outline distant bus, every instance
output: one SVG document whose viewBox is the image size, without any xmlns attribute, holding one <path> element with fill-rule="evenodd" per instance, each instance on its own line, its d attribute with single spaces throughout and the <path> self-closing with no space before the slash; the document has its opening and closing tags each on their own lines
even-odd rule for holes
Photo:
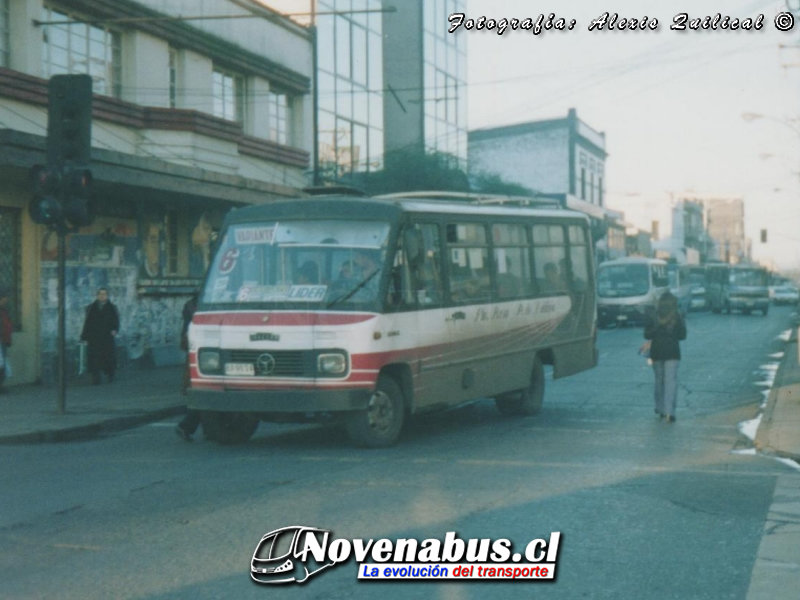
<svg viewBox="0 0 800 600">
<path fill-rule="evenodd" d="M 617 259 L 600 263 L 597 274 L 598 314 L 598 326 L 603 327 L 624 324 L 643 324 L 648 313 L 654 311 L 661 295 L 669 290 L 669 281 L 666 261 L 659 259 L 631 257 Z"/>
<path fill-rule="evenodd" d="M 712 263 L 707 265 L 706 280 L 707 301 L 713 313 L 718 314 L 722 312 L 730 313 L 734 310 L 739 310 L 744 314 L 749 314 L 754 310 L 761 311 L 765 317 L 768 313 L 770 301 L 769 294 L 769 274 L 766 269 L 752 265 L 731 265 L 723 263 Z"/>
<path fill-rule="evenodd" d="M 189 332 L 190 385 L 188 407 L 200 410 L 206 435 L 224 444 L 248 440 L 261 420 L 341 419 L 355 443 L 375 447 L 394 444 L 408 415 L 491 396 L 502 413 L 535 414 L 543 403 L 545 365 L 552 365 L 555 379 L 596 366 L 594 269 L 588 219 L 569 210 L 499 206 L 413 197 L 359 198 L 340 196 L 269 203 L 229 212 Z"/>
</svg>

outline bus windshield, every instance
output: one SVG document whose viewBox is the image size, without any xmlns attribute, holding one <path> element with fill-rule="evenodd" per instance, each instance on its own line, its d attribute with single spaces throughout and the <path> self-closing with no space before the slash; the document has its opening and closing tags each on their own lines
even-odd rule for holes
<svg viewBox="0 0 800 600">
<path fill-rule="evenodd" d="M 378 286 L 384 263 L 390 225 L 386 223 L 370 221 L 312 220 L 301 221 L 250 223 L 233 225 L 224 234 L 208 274 L 201 300 L 205 306 L 233 305 L 255 308 L 278 305 L 292 305 L 308 310 L 319 310 L 335 305 L 337 309 L 361 308 L 378 302 Z"/>
<path fill-rule="evenodd" d="M 603 297 L 631 297 L 645 295 L 650 288 L 649 269 L 647 265 L 641 264 L 630 264 L 626 265 L 614 265 L 600 266 L 598 270 L 598 296 Z"/>
<path fill-rule="evenodd" d="M 752 286 L 763 287 L 767 286 L 767 275 L 765 271 L 758 269 L 731 269 L 729 279 L 730 285 L 741 286 Z"/>
<path fill-rule="evenodd" d="M 705 270 L 701 269 L 690 269 L 688 277 L 689 284 L 693 286 L 704 286 L 706 282 Z"/>
</svg>

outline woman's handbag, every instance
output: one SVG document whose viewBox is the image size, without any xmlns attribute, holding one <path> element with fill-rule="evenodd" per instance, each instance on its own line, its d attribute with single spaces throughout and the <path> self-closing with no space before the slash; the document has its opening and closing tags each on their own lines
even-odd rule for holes
<svg viewBox="0 0 800 600">
<path fill-rule="evenodd" d="M 638 352 L 640 356 L 650 359 L 651 340 L 646 340 L 640 347 Z"/>
</svg>

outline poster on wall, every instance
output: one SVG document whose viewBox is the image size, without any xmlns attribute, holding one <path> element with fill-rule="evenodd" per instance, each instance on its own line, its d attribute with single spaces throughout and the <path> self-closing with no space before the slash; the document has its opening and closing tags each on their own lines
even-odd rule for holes
<svg viewBox="0 0 800 600">
<path fill-rule="evenodd" d="M 210 264 L 218 232 L 223 218 L 222 214 L 207 211 L 197 214 L 191 228 L 189 272 L 190 277 L 203 278 Z"/>
<path fill-rule="evenodd" d="M 82 228 L 77 232 L 69 234 L 66 241 L 66 260 L 78 262 L 84 265 L 115 267 L 132 265 L 136 264 L 136 254 L 138 243 L 134 227 L 130 222 L 113 218 L 98 218 L 92 226 Z M 53 231 L 47 231 L 42 238 L 41 249 L 41 260 L 47 262 L 58 260 L 58 235 Z"/>
<path fill-rule="evenodd" d="M 154 279 L 162 277 L 164 270 L 164 254 L 163 249 L 164 239 L 164 215 L 151 213 L 142 216 L 139 225 L 139 233 L 140 247 L 138 259 L 140 279 Z"/>
</svg>

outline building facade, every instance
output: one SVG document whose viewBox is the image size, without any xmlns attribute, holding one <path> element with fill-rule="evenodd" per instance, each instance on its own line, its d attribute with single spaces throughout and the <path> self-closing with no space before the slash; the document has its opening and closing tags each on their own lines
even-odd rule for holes
<svg viewBox="0 0 800 600">
<path fill-rule="evenodd" d="M 449 14 L 466 10 L 465 0 L 406 0 L 402 2 L 379 0 L 311 0 L 309 6 L 314 15 L 317 45 L 318 103 L 318 183 L 358 180 L 358 175 L 383 169 L 389 157 L 407 152 L 439 152 L 453 157 L 454 165 L 466 170 L 467 157 L 466 84 L 466 35 L 447 33 Z M 294 5 L 300 8 L 307 4 L 302 1 Z"/>
<path fill-rule="evenodd" d="M 505 181 L 523 186 L 536 195 L 558 199 L 564 207 L 584 212 L 592 219 L 594 242 L 602 240 L 613 229 L 613 238 L 598 246 L 598 261 L 625 252 L 625 225 L 605 208 L 605 163 L 607 156 L 604 132 L 597 131 L 579 119 L 573 107 L 564 118 L 536 121 L 506 126 L 473 130 L 468 133 L 470 175 L 499 176 Z"/>
<path fill-rule="evenodd" d="M 708 256 L 709 259 L 719 260 L 733 264 L 750 261 L 749 241 L 745 235 L 745 226 L 744 203 L 742 198 L 722 197 L 707 197 L 702 199 L 705 212 L 705 221 L 707 233 L 714 246 L 715 256 Z"/>
<path fill-rule="evenodd" d="M 313 140 L 313 42 L 310 31 L 252 0 L 212 0 L 179 2 L 114 0 L 0 0 L 0 209 L 0 285 L 12 288 L 12 309 L 16 330 L 10 357 L 15 368 L 11 384 L 53 379 L 57 327 L 57 234 L 31 221 L 26 210 L 30 194 L 28 171 L 32 165 L 45 162 L 49 78 L 53 75 L 87 73 L 93 78 L 92 167 L 97 215 L 93 224 L 67 236 L 67 364 L 74 363 L 85 307 L 93 300 L 97 287 L 107 287 L 123 318 L 117 348 L 121 362 L 151 358 L 155 361 L 179 361 L 180 308 L 202 279 L 209 264 L 215 232 L 228 209 L 242 205 L 298 196 L 307 184 Z"/>
</svg>

